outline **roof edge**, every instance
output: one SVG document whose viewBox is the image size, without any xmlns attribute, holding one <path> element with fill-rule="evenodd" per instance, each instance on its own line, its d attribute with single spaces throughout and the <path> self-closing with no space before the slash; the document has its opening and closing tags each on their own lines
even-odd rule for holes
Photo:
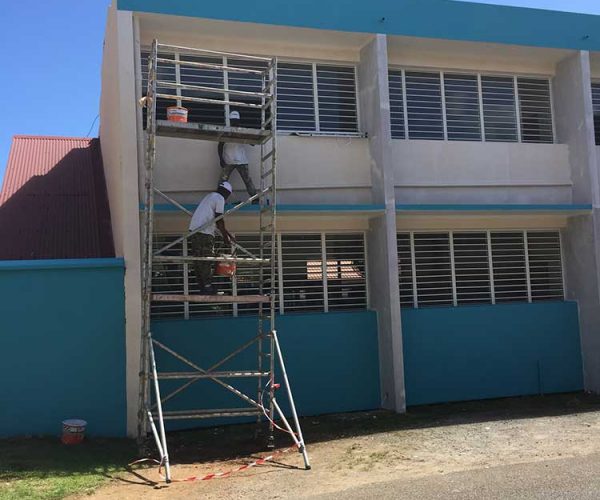
<svg viewBox="0 0 600 500">
<path fill-rule="evenodd" d="M 227 3 L 219 2 L 199 2 L 195 0 L 116 0 L 118 10 L 210 19 L 329 30 L 335 31 L 406 36 L 487 43 L 493 43 L 577 50 L 600 50 L 600 16 L 596 15 L 449 0 L 374 0 L 350 3 L 346 0 L 309 0 L 280 2 L 275 9 L 270 2 L 249 2 L 242 0 L 231 0 Z"/>
</svg>

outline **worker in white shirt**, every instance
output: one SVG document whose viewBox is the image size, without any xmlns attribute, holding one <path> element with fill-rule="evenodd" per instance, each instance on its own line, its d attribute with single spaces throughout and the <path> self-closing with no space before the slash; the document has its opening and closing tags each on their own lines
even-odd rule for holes
<svg viewBox="0 0 600 500">
<path fill-rule="evenodd" d="M 227 230 L 223 219 L 218 220 L 215 224 L 214 219 L 224 214 L 225 202 L 232 192 L 232 188 L 230 182 L 221 182 L 216 191 L 207 195 L 201 200 L 192 217 L 189 228 L 190 232 L 202 227 L 200 231 L 189 237 L 193 257 L 214 257 L 215 240 L 214 236 L 217 228 L 219 230 L 226 245 L 230 246 L 234 238 Z M 193 261 L 193 270 L 202 296 L 216 294 L 217 290 L 212 286 L 213 268 L 213 263 L 209 261 Z"/>
<path fill-rule="evenodd" d="M 222 182 L 229 181 L 230 177 L 234 170 L 237 170 L 245 185 L 249 196 L 254 196 L 257 191 L 249 175 L 248 162 L 245 145 L 238 143 L 219 142 L 218 147 L 218 152 L 220 160 L 220 164 L 222 169 L 220 180 Z M 229 116 L 231 127 L 240 127 L 240 113 L 237 111 L 232 111 Z M 258 199 L 254 201 L 258 204 Z"/>
</svg>

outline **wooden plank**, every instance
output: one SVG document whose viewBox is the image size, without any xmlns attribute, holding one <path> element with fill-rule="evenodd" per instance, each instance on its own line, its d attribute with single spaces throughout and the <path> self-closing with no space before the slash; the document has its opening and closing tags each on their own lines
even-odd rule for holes
<svg viewBox="0 0 600 500">
<path fill-rule="evenodd" d="M 240 296 L 218 295 L 180 295 L 158 294 L 152 294 L 152 300 L 156 302 L 172 302 L 213 303 L 267 303 L 271 300 L 268 296 L 260 295 L 246 295 Z"/>
</svg>

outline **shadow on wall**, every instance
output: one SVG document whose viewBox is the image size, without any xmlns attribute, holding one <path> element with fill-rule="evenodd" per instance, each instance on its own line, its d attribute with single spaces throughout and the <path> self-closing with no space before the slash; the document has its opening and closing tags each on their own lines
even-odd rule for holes
<svg viewBox="0 0 600 500">
<path fill-rule="evenodd" d="M 0 205 L 0 260 L 90 258 L 114 257 L 114 251 L 110 216 L 101 158 L 99 140 L 93 139 L 88 148 L 73 148 L 45 175 L 34 175 L 19 189 Z M 28 166 L 15 174 L 27 176 L 27 170 L 34 170 Z M 33 153 L 31 162 L 44 161 L 43 156 L 38 160 Z M 42 156 L 44 151 L 34 151 Z"/>
</svg>

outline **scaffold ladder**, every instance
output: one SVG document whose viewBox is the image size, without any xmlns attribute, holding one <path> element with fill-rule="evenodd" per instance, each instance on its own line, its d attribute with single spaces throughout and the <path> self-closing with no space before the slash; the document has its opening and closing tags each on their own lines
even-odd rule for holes
<svg viewBox="0 0 600 500">
<path fill-rule="evenodd" d="M 276 329 L 275 312 L 277 293 L 276 231 L 277 111 L 276 84 L 277 58 L 257 57 L 161 44 L 154 40 L 148 62 L 148 84 L 145 100 L 146 116 L 145 200 L 143 226 L 143 309 L 138 427 L 138 442 L 143 443 L 152 433 L 168 482 L 172 481 L 165 425 L 166 420 L 187 420 L 226 417 L 256 416 L 259 426 L 265 419 L 268 423 L 268 445 L 274 447 L 274 428 L 280 428 L 289 433 L 303 458 L 307 470 L 310 465 Z M 200 257 L 164 254 L 194 234 L 204 229 L 206 225 L 186 234 L 156 250 L 154 234 L 155 196 L 159 196 L 188 215 L 191 211 L 154 185 L 157 143 L 156 138 L 161 135 L 202 140 L 224 141 L 260 145 L 260 188 L 257 194 L 236 205 L 212 221 L 225 217 L 258 200 L 259 210 L 259 250 L 257 255 L 237 244 L 235 254 L 227 257 Z M 155 302 L 258 304 L 258 328 L 255 336 L 209 367 L 202 367 L 188 356 L 155 339 L 152 334 L 151 307 Z M 195 261 L 220 261 L 237 262 L 258 267 L 258 295 L 205 295 L 153 293 L 153 263 L 190 263 Z M 157 100 L 181 104 L 187 102 L 224 106 L 224 111 L 234 108 L 251 108 L 260 113 L 260 128 L 234 127 L 198 123 L 181 123 L 158 119 Z M 245 73 L 261 79 L 261 90 L 257 92 L 234 90 L 225 85 L 221 88 L 161 81 L 157 67 L 174 66 L 178 73 L 182 67 L 204 68 L 229 74 Z M 201 409 L 169 411 L 165 407 L 168 402 L 200 380 L 210 380 L 241 399 L 247 406 L 237 408 Z M 257 345 L 257 365 L 244 370 L 223 370 L 225 364 L 250 347 Z M 162 372 L 157 368 L 156 350 L 172 356 L 188 367 L 188 372 Z M 257 379 L 257 396 L 251 396 L 232 385 L 234 379 Z M 292 421 L 288 420 L 276 398 L 277 388 L 283 389 L 288 400 Z M 184 383 L 166 395 L 161 394 L 162 380 L 180 380 Z M 183 53 L 196 56 L 184 59 L 162 57 L 169 53 Z M 228 61 L 244 61 L 259 65 L 259 70 L 249 66 Z M 215 56 L 220 56 L 222 63 L 200 62 Z M 276 370 L 281 372 L 282 382 L 276 382 Z M 274 422 L 280 419 L 282 427 Z"/>
</svg>

